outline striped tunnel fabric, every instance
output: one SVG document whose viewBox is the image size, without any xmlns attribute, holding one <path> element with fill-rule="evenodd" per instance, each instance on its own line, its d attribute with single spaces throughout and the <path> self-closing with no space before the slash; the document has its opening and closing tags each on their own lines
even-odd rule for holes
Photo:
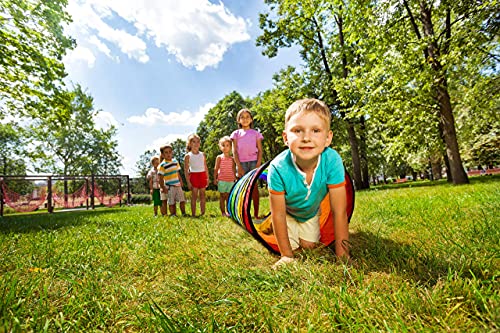
<svg viewBox="0 0 500 333">
<path fill-rule="evenodd" d="M 258 180 L 267 181 L 267 168 L 270 162 L 266 163 L 246 174 L 235 183 L 229 195 L 227 206 L 227 210 L 235 222 L 242 227 L 271 252 L 279 254 L 279 250 L 277 244 L 276 239 L 270 227 L 271 223 L 271 213 L 266 214 L 265 220 L 253 221 L 251 211 L 252 192 Z M 327 193 L 321 204 L 320 227 L 321 235 L 320 242 L 328 246 L 335 240 L 334 233 L 333 218 Z M 346 170 L 345 175 L 345 186 L 347 201 L 347 205 L 346 210 L 349 222 L 354 211 L 355 193 L 353 183 L 349 174 Z"/>
</svg>

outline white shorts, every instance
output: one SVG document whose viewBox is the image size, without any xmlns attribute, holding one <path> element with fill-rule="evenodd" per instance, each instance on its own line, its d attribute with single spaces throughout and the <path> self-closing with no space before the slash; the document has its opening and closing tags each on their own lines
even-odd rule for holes
<svg viewBox="0 0 500 333">
<path fill-rule="evenodd" d="M 163 201 L 164 201 L 168 199 L 167 194 L 168 193 L 160 192 L 160 200 Z"/>
<path fill-rule="evenodd" d="M 293 250 L 297 250 L 300 246 L 300 239 L 306 241 L 315 243 L 319 242 L 320 238 L 320 233 L 319 214 L 310 219 L 305 222 L 299 222 L 293 217 L 287 214 L 286 216 L 288 235 L 292 249 Z"/>
<path fill-rule="evenodd" d="M 181 187 L 179 186 L 172 186 L 168 187 L 168 205 L 175 205 L 176 202 L 186 202 L 185 198 L 184 193 Z"/>
</svg>

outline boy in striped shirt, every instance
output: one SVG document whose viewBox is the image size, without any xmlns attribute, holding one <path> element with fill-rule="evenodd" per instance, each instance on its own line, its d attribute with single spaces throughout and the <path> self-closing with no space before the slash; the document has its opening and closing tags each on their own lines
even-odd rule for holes
<svg viewBox="0 0 500 333">
<path fill-rule="evenodd" d="M 181 213 L 184 217 L 186 215 L 185 210 L 185 197 L 182 188 L 182 179 L 180 173 L 181 168 L 178 162 L 173 156 L 173 149 L 171 145 L 168 144 L 160 147 L 160 154 L 162 161 L 158 167 L 158 174 L 163 181 L 160 182 L 162 206 L 161 211 L 163 216 L 167 214 L 167 204 L 169 210 L 170 216 L 176 216 L 176 202 L 179 202 Z"/>
</svg>

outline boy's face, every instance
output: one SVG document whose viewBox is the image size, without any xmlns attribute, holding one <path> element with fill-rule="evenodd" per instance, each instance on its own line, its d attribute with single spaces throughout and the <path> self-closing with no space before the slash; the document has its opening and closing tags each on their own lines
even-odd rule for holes
<svg viewBox="0 0 500 333">
<path fill-rule="evenodd" d="M 296 163 L 300 165 L 301 162 L 305 162 L 314 161 L 323 152 L 324 148 L 329 146 L 332 140 L 332 133 L 326 121 L 314 112 L 301 112 L 292 116 L 286 125 L 283 135 L 284 141 L 296 158 Z"/>
<path fill-rule="evenodd" d="M 220 144 L 220 148 L 223 153 L 229 153 L 231 150 L 231 142 L 229 141 L 225 141 Z"/>
<path fill-rule="evenodd" d="M 164 158 L 164 159 L 168 161 L 172 160 L 173 156 L 173 150 L 169 148 L 165 148 L 163 152 Z"/>
<path fill-rule="evenodd" d="M 152 164 L 154 168 L 157 168 L 159 164 L 159 160 L 158 159 L 154 159 L 156 160 L 153 160 Z"/>
</svg>

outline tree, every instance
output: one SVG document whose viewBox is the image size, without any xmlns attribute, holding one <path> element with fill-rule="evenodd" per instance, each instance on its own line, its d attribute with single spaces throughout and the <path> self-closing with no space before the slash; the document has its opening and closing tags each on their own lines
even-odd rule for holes
<svg viewBox="0 0 500 333">
<path fill-rule="evenodd" d="M 107 129 L 97 129 L 93 118 L 99 111 L 94 111 L 93 98 L 82 90 L 81 86 L 77 85 L 74 90 L 61 92 L 65 102 L 59 106 L 66 109 L 59 113 L 55 110 L 54 114 L 65 115 L 61 117 L 44 117 L 33 120 L 30 129 L 33 139 L 37 144 L 36 148 L 32 155 L 39 163 L 38 170 L 48 172 L 65 175 L 94 174 L 101 172 L 105 174 L 116 173 L 121 164 L 116 148 L 118 143 L 111 138 L 116 134 L 116 129 L 112 126 Z M 64 179 L 64 194 L 68 194 L 68 182 Z M 104 181 L 103 190 L 109 193 L 108 182 Z"/>
<path fill-rule="evenodd" d="M 178 161 L 181 166 L 180 176 L 181 176 L 184 185 L 187 186 L 187 182 L 185 178 L 185 175 L 183 171 L 183 165 L 184 157 L 186 153 L 186 141 L 182 140 L 183 139 L 178 138 L 171 144 L 173 149 L 173 157 Z"/>
<path fill-rule="evenodd" d="M 135 170 L 139 176 L 138 180 L 138 185 L 133 190 L 133 192 L 138 193 L 149 193 L 149 186 L 148 182 L 146 178 L 147 174 L 152 167 L 151 160 L 152 156 L 159 156 L 158 152 L 154 149 L 152 150 L 148 150 L 143 153 L 135 163 Z"/>
<path fill-rule="evenodd" d="M 38 169 L 47 172 L 59 173 L 65 175 L 71 175 L 85 173 L 115 173 L 121 165 L 116 148 L 118 143 L 112 139 L 117 130 L 112 126 L 107 129 L 97 129 L 93 117 L 98 113 L 94 110 L 93 98 L 82 90 L 81 86 L 77 85 L 73 91 L 64 92 L 66 103 L 62 106 L 69 108 L 63 113 L 68 115 L 62 118 L 39 118 L 34 120 L 30 127 L 33 138 L 38 145 L 33 155 L 39 162 Z"/>
<path fill-rule="evenodd" d="M 64 35 L 62 25 L 71 22 L 70 16 L 63 10 L 67 4 L 67 0 L 0 0 L 0 39 L 2 46 L 0 50 L 0 92 L 0 117 L 4 118 L 8 114 L 12 115 L 19 114 L 32 117 L 45 116 L 47 109 L 37 107 L 41 104 L 45 105 L 59 103 L 58 99 L 62 97 L 58 92 L 63 83 L 62 79 L 66 76 L 62 59 L 67 50 L 75 46 L 73 39 Z M 68 111 L 61 109 L 57 111 Z"/>
<path fill-rule="evenodd" d="M 21 132 L 23 130 L 15 124 L 0 124 L 0 173 L 4 175 L 21 175 L 26 173 L 26 165 L 20 157 L 23 152 L 22 147 L 24 146 Z"/>
<path fill-rule="evenodd" d="M 297 99 L 303 96 L 304 84 L 302 75 L 296 72 L 294 67 L 289 67 L 280 71 L 273 76 L 274 85 L 273 89 L 259 93 L 252 101 L 255 120 L 259 122 L 259 128 L 264 138 L 262 142 L 263 150 L 263 161 L 267 161 L 271 160 L 286 148 L 281 136 L 284 129 L 284 119 L 287 108 Z"/>
<path fill-rule="evenodd" d="M 405 0 L 378 2 L 371 19 L 363 21 L 362 27 L 357 27 L 369 32 L 372 48 L 367 49 L 376 64 L 364 78 L 364 82 L 371 82 L 372 90 L 371 98 L 378 98 L 382 93 L 396 91 L 398 95 L 390 97 L 400 101 L 410 101 L 410 108 L 400 110 L 400 121 L 407 124 L 413 124 L 415 131 L 433 131 L 432 140 L 441 141 L 446 152 L 443 159 L 448 166 L 449 178 L 456 184 L 468 183 L 468 179 L 463 167 L 458 142 L 454 108 L 462 97 L 457 94 L 461 86 L 473 87 L 474 83 L 467 80 L 472 73 L 488 72 L 493 64 L 498 61 L 493 52 L 498 48 L 498 15 L 498 4 L 494 1 L 448 1 Z M 392 105 L 391 109 L 397 108 L 397 104 L 391 101 L 385 105 Z M 418 126 L 414 121 L 410 119 L 419 119 Z M 409 136 L 406 141 L 413 140 L 413 136 Z M 382 77 L 390 79 L 384 81 Z"/>
<path fill-rule="evenodd" d="M 208 112 L 198 126 L 197 131 L 198 135 L 203 138 L 201 147 L 200 149 L 206 154 L 209 171 L 212 170 L 215 163 L 216 156 L 221 153 L 218 147 L 219 139 L 224 136 L 229 135 L 238 128 L 236 120 L 236 116 L 239 110 L 251 107 L 251 102 L 243 98 L 240 94 L 235 91 L 233 91 L 221 100 L 212 108 Z M 254 127 L 258 128 L 259 124 L 254 118 Z"/>
<path fill-rule="evenodd" d="M 345 36 L 346 30 L 344 24 L 345 7 L 342 1 L 328 1 L 320 0 L 304 2 L 293 0 L 285 1 L 267 0 L 271 13 L 260 14 L 260 24 L 263 34 L 257 38 L 257 45 L 265 47 L 263 54 L 273 58 L 280 48 L 296 45 L 300 47 L 299 51 L 305 65 L 311 92 L 310 96 L 319 98 L 326 102 L 330 107 L 334 116 L 341 117 L 346 123 L 344 127 L 347 131 L 350 144 L 353 168 L 353 177 L 357 188 L 365 188 L 369 186 L 366 158 L 366 151 L 362 144 L 364 140 L 364 118 L 355 114 L 349 114 L 355 101 L 348 99 L 342 100 L 335 86 L 335 82 L 339 79 L 348 80 L 351 67 L 355 66 L 355 58 L 350 45 L 345 44 Z M 362 133 L 361 138 L 357 137 L 356 130 Z"/>
</svg>

